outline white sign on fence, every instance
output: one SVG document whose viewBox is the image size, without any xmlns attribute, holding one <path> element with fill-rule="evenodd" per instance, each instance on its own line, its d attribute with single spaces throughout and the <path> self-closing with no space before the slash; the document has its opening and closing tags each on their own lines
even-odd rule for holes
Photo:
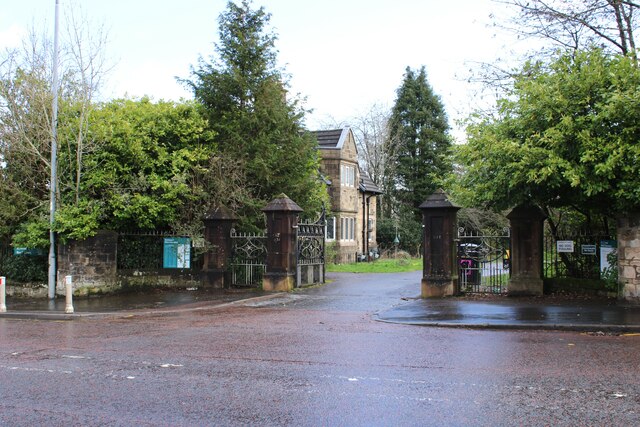
<svg viewBox="0 0 640 427">
<path fill-rule="evenodd" d="M 613 240 L 602 240 L 600 243 L 600 265 L 601 275 L 605 273 L 610 268 L 617 268 L 617 263 L 613 265 L 609 265 L 608 255 L 615 251 L 617 248 L 617 241 Z"/>
<path fill-rule="evenodd" d="M 570 240 L 559 240 L 555 243 L 557 243 L 557 252 L 560 253 L 573 253 L 574 251 L 574 241 Z"/>
</svg>

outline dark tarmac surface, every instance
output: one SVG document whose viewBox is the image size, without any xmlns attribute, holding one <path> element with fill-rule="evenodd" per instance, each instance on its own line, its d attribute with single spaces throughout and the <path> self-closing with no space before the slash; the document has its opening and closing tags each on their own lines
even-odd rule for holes
<svg viewBox="0 0 640 427">
<path fill-rule="evenodd" d="M 233 301 L 224 293 L 205 301 L 150 295 L 147 301 L 121 301 L 113 311 L 72 315 L 73 321 L 54 319 L 0 318 L 0 426 L 248 426 L 492 426 L 635 426 L 640 424 L 640 333 L 597 334 L 568 331 L 504 330 L 424 327 L 376 321 L 375 316 L 419 303 L 419 274 L 408 273 L 396 275 L 330 275 L 332 283 L 285 294 L 275 294 Z"/>
<path fill-rule="evenodd" d="M 486 300 L 470 300 L 463 298 L 452 298 L 433 300 L 418 299 L 382 312 L 377 315 L 377 319 L 385 322 L 428 326 L 508 328 L 515 329 L 588 330 L 611 330 L 640 331 L 640 307 L 606 299 L 582 300 L 570 300 L 555 301 L 551 298 L 514 298 L 497 296 Z"/>
<path fill-rule="evenodd" d="M 127 293 L 105 296 L 77 297 L 73 299 L 74 315 L 68 315 L 64 314 L 66 303 L 65 298 L 58 296 L 55 300 L 15 298 L 7 297 L 7 313 L 0 313 L 0 317 L 43 318 L 65 318 L 103 316 L 110 314 L 132 311 L 166 310 L 182 308 L 195 308 L 205 306 L 217 305 L 265 295 L 262 291 L 246 288 L 248 289 L 218 290 L 200 290 L 196 289 L 186 290 L 182 289 L 176 290 L 151 290 L 139 293 Z"/>
<path fill-rule="evenodd" d="M 547 297 L 533 298 L 513 298 L 500 296 L 469 298 L 423 299 L 419 297 L 420 272 L 397 274 L 361 274 L 335 273 L 329 275 L 330 284 L 298 290 L 290 294 L 268 294 L 250 289 L 218 290 L 167 290 L 142 293 L 74 299 L 74 315 L 65 315 L 65 298 L 58 298 L 54 301 L 7 298 L 7 313 L 0 313 L 0 317 L 72 319 L 78 317 L 102 316 L 129 311 L 163 311 L 196 309 L 235 302 L 258 297 L 263 297 L 274 302 L 261 304 L 303 305 L 311 298 L 315 304 L 324 300 L 330 305 L 341 304 L 348 308 L 353 305 L 366 306 L 376 320 L 392 323 L 427 326 L 509 329 L 635 331 L 640 332 L 640 306 L 608 299 L 562 298 Z M 393 282 L 392 288 L 382 288 L 377 285 Z M 379 289 L 394 289 L 385 292 Z"/>
</svg>

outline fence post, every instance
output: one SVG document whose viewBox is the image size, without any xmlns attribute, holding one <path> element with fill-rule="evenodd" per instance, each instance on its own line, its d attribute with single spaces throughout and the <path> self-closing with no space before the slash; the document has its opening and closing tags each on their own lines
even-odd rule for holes
<svg viewBox="0 0 640 427">
<path fill-rule="evenodd" d="M 508 284 L 507 294 L 512 295 L 543 295 L 543 258 L 544 254 L 543 243 L 543 226 L 546 215 L 536 206 L 517 206 L 506 216 L 510 220 L 511 232 L 511 277 Z"/>
<path fill-rule="evenodd" d="M 205 229 L 205 239 L 210 248 L 204 255 L 202 278 L 203 285 L 215 288 L 219 288 L 230 287 L 231 281 L 229 269 L 229 265 L 232 249 L 231 230 L 238 219 L 231 210 L 223 207 L 215 207 L 204 217 Z"/>
<path fill-rule="evenodd" d="M 455 240 L 455 231 L 457 223 L 457 212 L 460 208 L 449 201 L 448 196 L 443 190 L 439 189 L 430 196 L 420 205 L 423 215 L 423 276 L 421 284 L 421 294 L 423 298 L 451 296 L 458 293 L 458 270 Z"/>
<path fill-rule="evenodd" d="M 67 275 L 65 278 L 65 295 L 66 299 L 65 314 L 74 314 L 73 299 L 73 280 L 71 275 Z"/>
<path fill-rule="evenodd" d="M 4 276 L 0 276 L 0 312 L 5 312 L 7 311 L 6 302 L 6 279 Z"/>
<path fill-rule="evenodd" d="M 303 211 L 299 206 L 285 195 L 281 194 L 263 209 L 267 220 L 267 253 L 266 270 L 263 280 L 263 291 L 292 291 L 296 284 L 297 260 L 296 254 L 297 250 L 297 238 L 298 214 Z"/>
</svg>

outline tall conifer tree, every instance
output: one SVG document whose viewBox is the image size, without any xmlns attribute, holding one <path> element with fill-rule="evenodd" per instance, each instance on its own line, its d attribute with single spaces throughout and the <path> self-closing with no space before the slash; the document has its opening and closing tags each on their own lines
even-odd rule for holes
<svg viewBox="0 0 640 427">
<path fill-rule="evenodd" d="M 318 178 L 319 159 L 315 139 L 303 129 L 304 112 L 295 101 L 287 99 L 287 83 L 276 63 L 277 52 L 275 48 L 276 35 L 268 30 L 270 16 L 261 6 L 258 10 L 251 9 L 251 1 L 243 0 L 239 5 L 229 1 L 226 11 L 219 17 L 219 42 L 216 46 L 216 52 L 208 62 L 201 59 L 197 68 L 193 70 L 193 80 L 188 82 L 194 90 L 195 96 L 205 108 L 211 129 L 217 134 L 216 138 L 222 153 L 244 163 L 245 174 L 250 196 L 244 203 L 246 209 L 240 213 L 246 224 L 261 225 L 263 216 L 260 210 L 276 195 L 284 192 L 310 214 L 319 211 L 322 202 L 326 200 L 326 192 Z"/>
<path fill-rule="evenodd" d="M 418 206 L 438 188 L 438 181 L 449 173 L 452 167 L 449 156 L 451 140 L 448 134 L 449 127 L 444 107 L 439 97 L 428 83 L 425 68 L 421 67 L 417 72 L 407 67 L 402 85 L 397 91 L 397 98 L 392 110 L 390 125 L 390 136 L 395 145 L 394 192 L 394 199 L 401 211 L 405 209 L 412 210 L 418 218 L 420 214 Z"/>
</svg>

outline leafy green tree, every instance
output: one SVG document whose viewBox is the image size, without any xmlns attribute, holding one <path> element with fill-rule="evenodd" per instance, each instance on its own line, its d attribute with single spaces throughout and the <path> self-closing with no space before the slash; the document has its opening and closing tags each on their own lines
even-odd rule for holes
<svg viewBox="0 0 640 427">
<path fill-rule="evenodd" d="M 397 98 L 393 107 L 390 123 L 390 137 L 395 145 L 393 157 L 395 161 L 393 195 L 394 201 L 400 209 L 411 212 L 418 218 L 420 217 L 419 205 L 438 188 L 440 180 L 451 172 L 450 152 L 451 140 L 448 134 L 449 127 L 443 104 L 428 82 L 425 68 L 421 67 L 417 72 L 407 67 L 403 82 L 397 92 Z"/>
<path fill-rule="evenodd" d="M 477 114 L 468 127 L 468 144 L 459 148 L 457 157 L 464 170 L 459 176 L 457 194 L 468 205 L 505 209 L 523 203 L 536 203 L 544 208 L 569 207 L 586 214 L 596 213 L 612 216 L 618 211 L 637 208 L 640 194 L 640 71 L 633 59 L 620 55 L 608 55 L 599 49 L 561 54 L 548 63 L 528 62 L 515 79 L 510 97 L 499 100 L 497 115 L 493 116 Z"/>
<path fill-rule="evenodd" d="M 377 241 L 381 251 L 393 251 L 396 247 L 395 243 L 396 233 L 399 241 L 396 249 L 405 251 L 414 256 L 421 256 L 422 237 L 423 233 L 422 226 L 422 222 L 417 220 L 413 215 L 405 215 L 395 219 L 386 218 L 378 221 L 377 226 Z"/>
<path fill-rule="evenodd" d="M 32 30 L 20 48 L 8 49 L 0 52 L 0 192 L 0 240 L 9 240 L 18 228 L 40 229 L 35 223 L 45 220 L 49 204 L 50 178 L 52 96 L 51 90 L 52 72 L 52 43 L 47 37 Z M 103 57 L 106 35 L 101 26 L 87 21 L 82 15 L 72 11 L 66 17 L 64 24 L 65 35 L 61 36 L 59 61 L 60 65 L 59 129 L 66 128 L 58 137 L 58 153 L 66 153 L 68 159 L 72 159 L 73 176 L 68 173 L 68 164 L 60 165 L 57 199 L 58 205 L 63 194 L 70 191 L 75 193 L 78 203 L 79 186 L 83 171 L 83 154 L 93 149 L 84 139 L 92 107 L 92 100 L 99 89 L 107 67 Z M 68 118 L 76 125 L 71 129 Z M 75 153 L 68 152 L 73 145 Z"/>
<path fill-rule="evenodd" d="M 225 195 L 219 193 L 205 194 L 205 189 L 210 190 L 209 168 L 216 165 L 211 160 L 217 158 L 217 150 L 213 140 L 213 135 L 195 103 L 152 102 L 146 98 L 139 100 L 115 100 L 104 105 L 93 113 L 94 126 L 89 130 L 88 136 L 97 148 L 94 152 L 85 156 L 85 162 L 90 173 L 84 174 L 81 203 L 62 211 L 58 219 L 58 227 L 83 232 L 76 219 L 82 217 L 88 223 L 97 222 L 100 226 L 115 230 L 131 229 L 176 228 L 195 221 L 199 224 L 212 196 L 230 202 L 236 193 L 232 190 Z M 233 164 L 229 164 L 224 178 L 229 184 L 234 182 Z M 221 186 L 228 189 L 228 185 Z"/>
<path fill-rule="evenodd" d="M 50 119 L 51 96 L 48 89 L 47 71 L 43 64 L 21 64 L 15 52 L 5 60 L 0 68 L 0 134 L 0 188 L 2 196 L 0 201 L 0 230 L 5 238 L 11 235 L 19 224 L 28 219 L 34 212 L 47 205 L 50 161 L 50 146 L 51 140 Z"/>
<path fill-rule="evenodd" d="M 116 100 L 94 107 L 91 114 L 92 125 L 88 128 L 85 139 L 93 149 L 84 155 L 83 174 L 79 189 L 79 199 L 73 189 L 76 170 L 74 139 L 68 139 L 70 147 L 60 153 L 60 168 L 66 176 L 61 176 L 61 181 L 71 183 L 71 187 L 61 192 L 61 204 L 56 216 L 55 228 L 62 238 L 84 239 L 102 228 L 118 231 L 162 228 L 178 230 L 189 235 L 198 235 L 202 227 L 202 217 L 216 201 L 235 207 L 243 192 L 236 164 L 225 161 L 223 167 L 206 120 L 195 102 L 151 102 L 147 97 L 139 100 Z M 13 241 L 32 247 L 45 245 L 48 222 L 44 213 L 23 224 Z M 77 123 L 69 116 L 59 133 L 72 132 Z"/>
<path fill-rule="evenodd" d="M 283 192 L 299 204 L 307 214 L 315 214 L 326 200 L 326 192 L 318 178 L 319 157 L 314 138 L 303 129 L 304 112 L 295 101 L 287 99 L 286 82 L 281 72 L 276 66 L 275 35 L 267 30 L 270 16 L 262 7 L 256 10 L 251 8 L 251 2 L 243 0 L 239 5 L 229 1 L 226 11 L 219 18 L 219 42 L 210 63 L 202 59 L 193 71 L 193 80 L 185 82 L 193 89 L 196 98 L 204 106 L 210 127 L 217 135 L 217 140 L 221 153 L 231 161 L 242 162 L 248 192 L 241 215 L 245 225 L 263 226 L 263 215 L 260 210 L 274 197 Z"/>
</svg>

